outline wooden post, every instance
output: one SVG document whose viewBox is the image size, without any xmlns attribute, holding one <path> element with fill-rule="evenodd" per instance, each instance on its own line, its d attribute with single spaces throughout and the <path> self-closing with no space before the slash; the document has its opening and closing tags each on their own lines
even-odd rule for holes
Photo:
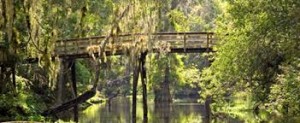
<svg viewBox="0 0 300 123">
<path fill-rule="evenodd" d="M 209 48 L 209 33 L 207 33 L 207 45 L 206 49 L 208 52 Z"/>
<path fill-rule="evenodd" d="M 67 67 L 65 62 L 67 61 L 63 58 L 61 58 L 60 61 L 60 68 L 59 73 L 58 77 L 59 76 L 57 84 L 57 96 L 56 105 L 61 105 L 59 104 L 63 103 L 64 94 L 63 96 L 62 92 L 64 91 L 65 85 L 65 71 L 66 67 Z"/>
<path fill-rule="evenodd" d="M 186 54 L 186 34 L 184 32 L 184 51 Z"/>
<path fill-rule="evenodd" d="M 212 99 L 212 97 L 210 96 L 208 96 L 205 101 L 204 106 L 205 112 L 205 116 L 204 117 L 206 118 L 206 122 L 210 122 L 211 108 L 210 107 Z"/>
<path fill-rule="evenodd" d="M 141 78 L 142 82 L 143 96 L 143 117 L 144 123 L 147 123 L 148 119 L 147 114 L 148 114 L 147 101 L 147 89 L 146 74 L 146 67 L 145 65 L 147 64 L 145 64 L 147 52 L 144 52 L 142 53 L 141 54 L 140 62 L 141 66 Z"/>
<path fill-rule="evenodd" d="M 138 60 L 135 65 L 135 67 L 133 75 L 133 86 L 132 101 L 132 123 L 136 123 L 136 103 L 137 99 L 136 101 L 137 97 L 137 87 L 139 75 L 140 69 L 140 63 Z"/>
<path fill-rule="evenodd" d="M 213 45 L 213 33 L 211 33 L 210 36 L 209 41 L 210 39 L 210 47 L 214 46 Z"/>
<path fill-rule="evenodd" d="M 64 54 L 67 54 L 67 41 L 62 41 L 64 48 Z"/>
<path fill-rule="evenodd" d="M 79 54 L 79 49 L 78 40 L 75 41 L 76 45 L 76 48 L 75 47 L 74 50 L 76 49 L 75 53 L 76 51 L 76 54 Z M 74 46 L 74 45 L 73 44 L 73 46 Z"/>
<path fill-rule="evenodd" d="M 71 63 L 71 76 L 72 86 L 74 97 L 74 99 L 77 98 L 77 91 L 76 76 L 76 68 L 75 64 L 76 66 L 76 62 L 75 60 L 71 60 L 70 65 Z M 78 122 L 78 105 L 76 105 L 78 104 L 74 105 L 73 109 L 74 113 L 74 121 L 77 122 Z"/>
<path fill-rule="evenodd" d="M 11 68 L 12 74 L 12 80 L 15 91 L 16 89 L 16 73 L 15 64 L 13 64 Z"/>
</svg>

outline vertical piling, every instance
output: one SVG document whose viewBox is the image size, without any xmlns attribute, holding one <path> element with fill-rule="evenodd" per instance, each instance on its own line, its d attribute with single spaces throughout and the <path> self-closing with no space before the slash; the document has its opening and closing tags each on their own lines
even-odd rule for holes
<svg viewBox="0 0 300 123">
<path fill-rule="evenodd" d="M 140 70 L 141 68 L 141 74 L 140 72 L 141 76 L 142 83 L 143 97 L 143 117 L 144 123 L 147 123 L 148 119 L 147 114 L 148 114 L 147 101 L 147 89 L 146 74 L 146 65 L 145 67 L 146 57 L 147 53 L 145 52 L 144 51 L 141 55 L 140 62 L 141 66 Z"/>
<path fill-rule="evenodd" d="M 62 58 L 60 60 L 60 65 L 59 76 L 57 84 L 57 96 L 56 105 L 59 105 L 63 103 L 64 96 L 62 92 L 64 91 L 65 83 L 65 79 L 66 81 L 65 74 L 66 76 L 65 72 L 66 66 L 67 68 L 65 61 L 66 63 L 66 59 Z"/>
<path fill-rule="evenodd" d="M 136 111 L 137 95 L 137 87 L 139 75 L 140 69 L 140 63 L 138 60 L 135 65 L 133 76 L 133 86 L 132 101 L 132 123 L 135 123 L 136 121 Z"/>
<path fill-rule="evenodd" d="M 12 74 L 12 80 L 15 91 L 16 89 L 16 73 L 15 64 L 13 64 L 11 68 Z"/>
<path fill-rule="evenodd" d="M 70 65 L 71 63 L 71 76 L 72 86 L 74 97 L 75 98 L 77 98 L 77 90 L 76 75 L 76 62 L 75 60 L 71 60 Z M 78 122 L 78 106 L 77 104 L 73 107 L 74 115 L 74 121 L 77 122 Z"/>
</svg>

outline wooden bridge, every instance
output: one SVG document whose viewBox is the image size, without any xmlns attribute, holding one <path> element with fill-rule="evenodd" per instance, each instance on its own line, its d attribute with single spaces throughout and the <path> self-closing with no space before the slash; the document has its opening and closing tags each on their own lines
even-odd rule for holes
<svg viewBox="0 0 300 123">
<path fill-rule="evenodd" d="M 136 117 L 136 106 L 137 86 L 139 77 L 141 77 L 143 101 L 143 111 L 144 119 L 147 119 L 147 93 L 146 70 L 146 57 L 147 53 L 153 53 L 160 52 L 160 48 L 164 45 L 168 46 L 168 53 L 196 53 L 207 52 L 212 51 L 212 46 L 216 44 L 216 39 L 213 32 L 177 32 L 175 33 L 170 33 L 134 34 L 130 34 L 93 37 L 69 39 L 58 40 L 55 45 L 55 52 L 51 55 L 56 56 L 62 59 L 66 59 L 66 61 L 62 61 L 62 64 L 67 64 L 71 69 L 71 75 L 72 89 L 75 95 L 74 99 L 71 100 L 56 107 L 49 109 L 42 114 L 45 115 L 54 114 L 73 107 L 74 111 L 74 120 L 78 122 L 78 109 L 77 105 L 81 103 L 94 96 L 96 92 L 95 84 L 92 89 L 77 97 L 76 71 L 75 64 L 77 58 L 89 58 L 91 53 L 90 51 L 88 50 L 93 50 L 94 47 L 96 50 L 92 52 L 94 54 L 99 54 L 101 46 L 106 46 L 100 51 L 106 53 L 106 55 L 121 55 L 125 53 L 124 51 L 128 51 L 133 50 L 141 45 L 144 45 L 144 51 L 137 52 L 142 54 L 137 57 L 138 62 L 134 67 L 132 85 L 132 120 L 135 121 Z M 108 45 L 103 45 L 103 43 L 109 41 Z M 97 82 L 99 78 L 97 76 L 94 82 Z"/>
<path fill-rule="evenodd" d="M 208 51 L 212 50 L 212 46 L 216 43 L 216 39 L 213 32 L 176 32 L 174 33 L 157 33 L 147 34 L 143 33 L 131 34 L 127 34 L 111 36 L 108 37 L 106 36 L 90 37 L 82 38 L 66 39 L 58 40 L 55 45 L 55 49 L 54 56 L 74 58 L 86 58 L 90 57 L 88 51 L 88 46 L 99 46 L 105 39 L 109 39 L 113 45 L 111 46 L 106 46 L 105 51 L 107 55 L 117 54 L 115 55 L 123 54 L 124 47 L 129 44 L 134 44 L 138 39 L 145 38 L 145 40 L 149 40 L 147 45 L 153 46 L 149 49 L 149 52 L 157 52 L 158 48 L 154 45 L 159 45 L 163 43 L 169 44 L 170 52 L 173 53 L 196 53 Z M 111 47 L 115 47 L 115 51 L 111 51 Z"/>
</svg>

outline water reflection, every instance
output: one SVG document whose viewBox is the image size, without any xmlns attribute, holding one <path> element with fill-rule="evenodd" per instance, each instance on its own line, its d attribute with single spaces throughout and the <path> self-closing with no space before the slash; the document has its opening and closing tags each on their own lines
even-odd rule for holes
<svg viewBox="0 0 300 123">
<path fill-rule="evenodd" d="M 206 119 L 203 114 L 204 112 L 204 108 L 203 106 L 196 103 L 176 103 L 169 105 L 171 104 L 166 103 L 163 103 L 159 104 L 155 104 L 154 107 L 154 112 L 153 123 L 201 123 L 201 122 L 206 120 Z"/>
<path fill-rule="evenodd" d="M 137 100 L 137 108 L 136 123 L 210 123 L 208 122 L 217 123 L 235 123 L 252 122 L 265 122 L 282 123 L 280 122 L 292 123 L 296 122 L 297 123 L 300 121 L 300 116 L 295 117 L 291 117 L 261 116 L 266 114 L 260 112 L 260 115 L 256 115 L 251 111 L 246 111 L 234 112 L 241 115 L 238 115 L 240 120 L 231 117 L 225 114 L 221 113 L 216 113 L 211 118 L 211 120 L 207 118 L 207 114 L 205 108 L 205 106 L 198 103 L 176 103 L 170 104 L 160 103 L 158 104 L 148 103 L 148 119 L 146 120 L 143 119 L 143 110 L 141 100 Z M 109 107 L 109 104 L 103 104 L 93 105 L 89 107 L 84 111 L 80 113 L 79 122 L 82 123 L 132 123 L 131 106 L 131 102 L 129 98 L 121 97 L 123 98 L 116 98 L 111 101 L 111 107 Z M 71 117 L 65 119 L 65 121 L 70 121 Z M 69 113 L 68 117 L 69 116 L 73 113 Z M 262 119 L 261 117 L 267 117 Z M 63 115 L 59 115 L 62 117 Z"/>
<path fill-rule="evenodd" d="M 204 106 L 197 103 L 178 103 L 168 104 L 162 103 L 154 105 L 153 103 L 148 103 L 149 109 L 148 116 L 148 120 L 145 120 L 149 123 L 200 123 L 208 120 L 205 118 Z M 94 105 L 85 110 L 83 113 L 81 113 L 79 121 L 86 123 L 131 123 L 131 102 L 129 98 L 123 98 L 117 98 L 111 101 L 111 107 L 109 108 L 108 104 L 104 104 Z M 143 119 L 143 112 L 141 100 L 139 100 L 137 104 L 137 117 L 136 122 L 139 123 L 145 122 Z"/>
<path fill-rule="evenodd" d="M 159 122 L 169 123 L 170 121 L 171 105 L 168 103 L 161 103 L 159 104 L 154 104 L 154 122 L 158 123 Z"/>
</svg>

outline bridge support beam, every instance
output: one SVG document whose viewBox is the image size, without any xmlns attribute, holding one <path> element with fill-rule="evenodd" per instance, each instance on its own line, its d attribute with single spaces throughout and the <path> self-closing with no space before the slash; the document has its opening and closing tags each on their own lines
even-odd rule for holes
<svg viewBox="0 0 300 123">
<path fill-rule="evenodd" d="M 135 67 L 133 73 L 133 85 L 132 100 L 132 123 L 136 123 L 136 109 L 137 93 L 137 87 L 138 81 L 140 70 L 140 66 L 141 66 L 139 61 L 137 61 L 134 66 Z"/>
<path fill-rule="evenodd" d="M 12 74 L 12 80 L 14 89 L 17 91 L 16 82 L 16 64 L 14 63 L 11 68 Z"/>
<path fill-rule="evenodd" d="M 72 84 L 73 96 L 75 100 L 77 97 L 77 90 L 76 75 L 76 59 L 75 61 L 74 59 L 70 61 L 71 73 L 71 78 Z M 73 108 L 74 114 L 74 121 L 77 122 L 78 122 L 78 107 L 77 103 L 76 103 Z"/>
<path fill-rule="evenodd" d="M 143 52 L 142 54 L 141 52 L 140 62 L 141 66 L 140 70 L 141 68 L 141 73 L 140 73 L 141 75 L 143 95 L 143 117 L 144 123 L 147 123 L 148 119 L 147 113 L 148 115 L 147 99 L 147 88 L 146 73 L 146 58 L 147 52 Z"/>
<path fill-rule="evenodd" d="M 65 98 L 65 95 L 62 93 L 66 90 L 64 90 L 66 87 L 66 78 L 65 76 L 67 75 L 65 71 L 67 68 L 68 67 L 66 63 L 67 62 L 66 59 L 62 58 L 60 60 L 60 68 L 58 76 L 57 89 L 56 105 L 59 105 L 63 103 Z"/>
<path fill-rule="evenodd" d="M 136 110 L 137 92 L 137 87 L 138 83 L 139 75 L 141 76 L 142 85 L 143 95 L 143 117 L 144 123 L 147 123 L 148 119 L 148 115 L 147 98 L 147 90 L 146 73 L 146 68 L 145 64 L 146 62 L 146 58 L 147 52 L 142 52 L 138 60 L 135 65 L 133 76 L 133 84 L 132 107 L 132 122 L 135 123 L 136 121 Z"/>
</svg>

